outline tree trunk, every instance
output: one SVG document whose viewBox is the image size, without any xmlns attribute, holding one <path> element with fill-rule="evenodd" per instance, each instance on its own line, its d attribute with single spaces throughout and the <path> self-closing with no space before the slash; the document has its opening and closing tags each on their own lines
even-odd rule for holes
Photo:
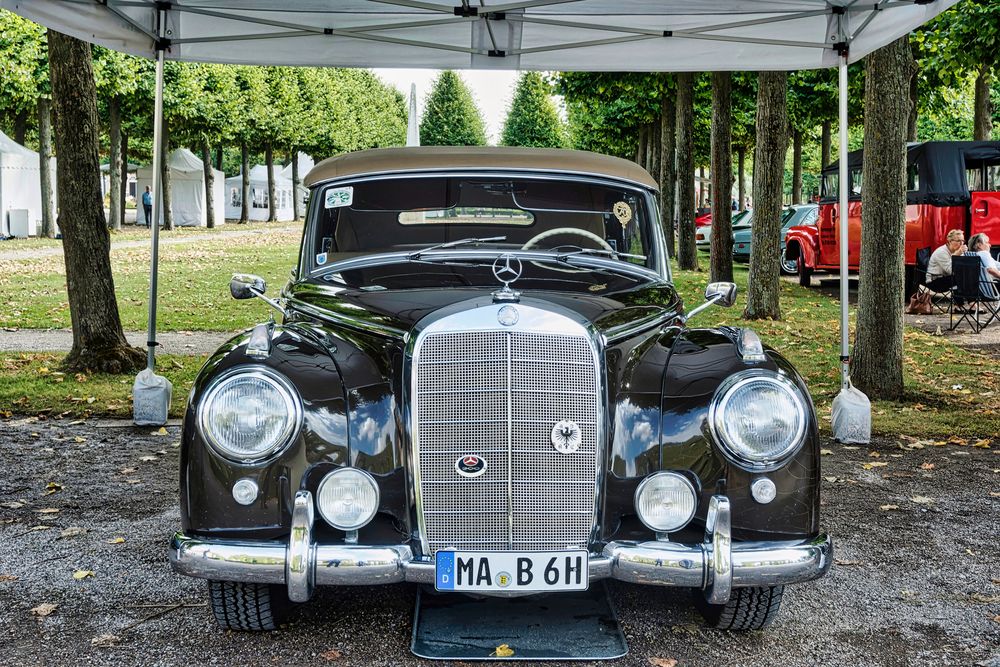
<svg viewBox="0 0 1000 667">
<path fill-rule="evenodd" d="M 292 197 L 293 219 L 298 222 L 301 218 L 299 197 L 300 179 L 298 162 L 297 158 L 298 152 L 297 148 L 293 147 L 290 151 L 291 157 L 292 189 Z"/>
<path fill-rule="evenodd" d="M 55 209 L 53 193 L 53 175 L 51 166 L 52 148 L 51 103 L 50 98 L 40 97 L 37 102 L 39 133 L 39 161 L 40 173 L 42 236 L 49 238 L 55 238 Z"/>
<path fill-rule="evenodd" d="M 277 217 L 276 184 L 275 182 L 273 149 L 272 144 L 268 143 L 265 148 L 265 159 L 267 171 L 268 195 L 268 222 L 277 222 Z"/>
<path fill-rule="evenodd" d="M 651 158 L 651 166 L 650 173 L 656 182 L 660 182 L 661 164 L 661 151 L 660 147 L 662 143 L 661 134 L 661 123 L 658 121 L 651 126 L 651 134 L 652 140 L 650 144 Z"/>
<path fill-rule="evenodd" d="M 983 64 L 975 81 L 974 121 L 973 139 L 979 141 L 991 140 L 992 132 L 992 106 L 990 97 L 991 83 L 990 66 Z"/>
<path fill-rule="evenodd" d="M 831 134 L 832 125 L 831 121 L 827 120 L 821 124 L 821 170 L 830 164 L 831 160 L 831 154 L 832 150 L 831 143 L 832 139 Z"/>
<path fill-rule="evenodd" d="M 121 186 L 123 175 L 121 156 L 121 131 L 122 123 L 120 98 L 116 95 L 111 98 L 109 102 L 110 125 L 109 132 L 109 226 L 118 231 L 121 227 L 121 219 L 118 213 L 121 208 L 121 196 L 122 190 Z"/>
<path fill-rule="evenodd" d="M 918 77 L 915 65 L 909 81 L 909 107 L 906 138 L 908 142 L 917 142 L 917 137 L 918 108 L 919 102 Z M 913 51 L 911 47 L 911 60 Z"/>
<path fill-rule="evenodd" d="M 249 157 L 249 147 L 245 140 L 241 142 L 241 170 L 242 180 L 241 215 L 238 224 L 246 224 L 249 222 L 250 200 Z"/>
<path fill-rule="evenodd" d="M 643 167 L 646 154 L 646 127 L 642 127 L 638 129 L 637 142 L 636 163 Z"/>
<path fill-rule="evenodd" d="M 73 332 L 73 345 L 63 364 L 67 369 L 121 373 L 141 368 L 146 361 L 143 351 L 129 346 L 122 332 L 110 260 L 110 240 L 102 205 L 99 163 L 99 125 L 90 44 L 48 29 L 47 34 L 50 72 L 55 118 L 55 138 L 59 153 L 60 167 L 57 172 L 58 187 L 61 204 L 59 222 L 62 233 L 68 296 Z"/>
<path fill-rule="evenodd" d="M 681 269 L 690 270 L 698 270 L 698 265 L 695 238 L 696 233 L 694 220 L 695 204 L 694 194 L 693 121 L 693 74 L 684 72 L 677 75 L 676 124 L 678 229 L 678 264 Z"/>
<path fill-rule="evenodd" d="M 655 152 L 655 134 L 653 125 L 651 124 L 646 127 L 645 158 L 644 168 L 652 175 L 653 170 L 653 156 Z"/>
<path fill-rule="evenodd" d="M 746 147 L 741 145 L 736 148 L 737 153 L 738 169 L 738 207 L 740 211 L 745 211 L 747 208 L 745 179 L 745 167 Z"/>
<path fill-rule="evenodd" d="M 731 83 L 731 72 L 713 72 L 712 77 L 711 165 L 711 173 L 713 177 L 712 222 L 710 269 L 710 281 L 733 282 L 732 251 L 733 242 L 731 197 L 732 183 L 732 162 L 731 121 L 732 114 Z"/>
<path fill-rule="evenodd" d="M 214 173 L 211 161 L 211 147 L 207 138 L 203 136 L 202 141 L 202 156 L 206 194 L 206 227 L 211 229 L 215 227 L 216 223 L 214 212 L 215 201 L 214 200 Z"/>
<path fill-rule="evenodd" d="M 125 225 L 126 213 L 126 206 L 128 187 L 128 177 L 129 173 L 128 162 L 128 134 L 122 131 L 121 136 L 121 159 L 123 167 L 123 176 L 120 187 L 120 210 L 114 215 L 117 215 L 121 225 Z"/>
<path fill-rule="evenodd" d="M 162 190 L 162 226 L 164 230 L 173 230 L 173 222 L 171 206 L 171 183 L 169 163 L 170 148 L 169 127 L 165 115 L 163 119 L 162 136 L 161 184 Z"/>
<path fill-rule="evenodd" d="M 792 204 L 798 204 L 802 203 L 802 181 L 803 177 L 802 170 L 802 132 L 795 128 L 792 133 L 793 153 L 792 186 Z"/>
<path fill-rule="evenodd" d="M 661 105 L 661 143 L 660 147 L 661 155 L 660 159 L 661 167 L 660 179 L 661 203 L 661 221 L 665 236 L 668 253 L 670 257 L 676 257 L 675 231 L 674 227 L 675 215 L 676 169 L 675 163 L 676 143 L 676 99 L 674 93 L 669 93 L 664 96 Z"/>
<path fill-rule="evenodd" d="M 23 146 L 25 144 L 28 125 L 28 113 L 25 111 L 20 111 L 15 115 L 14 128 L 14 140 Z"/>
<path fill-rule="evenodd" d="M 907 38 L 903 37 L 867 56 L 865 67 L 865 121 L 862 206 L 862 229 L 856 341 L 851 367 L 852 382 L 871 398 L 896 399 L 903 396 L 903 309 L 905 217 L 906 123 L 909 112 L 909 97 L 905 94 L 913 65 Z"/>
<path fill-rule="evenodd" d="M 218 144 L 215 149 L 215 169 L 222 171 L 223 169 L 222 165 L 223 159 L 223 148 L 221 144 Z"/>
<path fill-rule="evenodd" d="M 759 76 L 756 123 L 756 143 L 754 159 L 753 184 L 754 216 L 752 230 L 752 241 L 748 280 L 747 304 L 744 314 L 744 319 L 780 319 L 780 303 L 779 264 L 781 215 L 784 167 L 788 141 L 787 104 L 787 72 L 761 72 Z"/>
</svg>

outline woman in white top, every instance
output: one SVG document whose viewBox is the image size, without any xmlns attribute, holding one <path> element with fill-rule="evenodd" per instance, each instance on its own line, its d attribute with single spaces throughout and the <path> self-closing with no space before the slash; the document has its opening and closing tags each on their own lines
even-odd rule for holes
<svg viewBox="0 0 1000 667">
<path fill-rule="evenodd" d="M 969 252 L 977 254 L 980 258 L 983 265 L 990 277 L 996 280 L 1000 280 L 1000 262 L 998 262 L 990 255 L 991 244 L 988 235 L 984 233 L 977 233 L 969 241 Z"/>
<path fill-rule="evenodd" d="M 947 234 L 946 243 L 935 250 L 930 257 L 926 273 L 926 286 L 931 290 L 937 292 L 947 292 L 953 285 L 951 257 L 966 253 L 967 247 L 964 242 L 964 231 L 957 229 L 952 229 Z"/>
</svg>

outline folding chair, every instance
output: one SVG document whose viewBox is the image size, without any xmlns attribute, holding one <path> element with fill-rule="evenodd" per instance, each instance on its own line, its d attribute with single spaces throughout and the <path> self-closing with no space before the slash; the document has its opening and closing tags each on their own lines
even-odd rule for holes
<svg viewBox="0 0 1000 667">
<path fill-rule="evenodd" d="M 952 267 L 955 284 L 952 294 L 952 302 L 949 310 L 951 331 L 955 329 L 964 321 L 969 323 L 974 333 L 978 333 L 992 322 L 1000 320 L 1000 292 L 986 271 L 979 257 L 973 253 L 952 257 Z M 964 302 L 965 306 L 960 318 L 955 322 L 955 301 Z M 985 322 L 980 320 L 980 311 L 987 317 Z"/>
<path fill-rule="evenodd" d="M 932 252 L 932 248 L 928 247 L 920 249 L 916 252 L 916 265 L 914 269 L 917 286 L 917 291 L 925 291 L 930 293 L 932 307 L 935 313 L 942 314 L 949 313 L 952 299 L 950 290 L 943 292 L 937 291 L 927 286 L 927 269 Z"/>
</svg>

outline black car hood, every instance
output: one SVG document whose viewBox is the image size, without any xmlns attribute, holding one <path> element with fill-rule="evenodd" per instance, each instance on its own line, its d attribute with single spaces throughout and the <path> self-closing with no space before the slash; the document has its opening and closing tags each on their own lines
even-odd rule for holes
<svg viewBox="0 0 1000 667">
<path fill-rule="evenodd" d="M 428 314 L 464 301 L 490 296 L 498 287 L 466 287 L 387 289 L 372 291 L 313 282 L 302 282 L 287 287 L 284 293 L 291 307 L 313 317 L 329 318 L 341 323 L 346 319 L 402 335 Z M 538 290 L 523 290 L 522 296 L 549 302 L 577 313 L 604 334 L 648 320 L 666 318 L 681 311 L 681 304 L 676 291 L 670 283 L 662 282 L 618 291 L 604 290 L 600 293 Z"/>
</svg>

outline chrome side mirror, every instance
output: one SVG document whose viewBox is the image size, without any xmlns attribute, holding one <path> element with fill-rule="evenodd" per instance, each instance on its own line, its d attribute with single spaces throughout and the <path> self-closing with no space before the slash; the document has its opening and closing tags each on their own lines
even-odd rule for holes
<svg viewBox="0 0 1000 667">
<path fill-rule="evenodd" d="M 231 294 L 234 299 L 241 300 L 250 299 L 258 296 L 262 296 L 266 291 L 266 283 L 264 279 L 258 276 L 249 274 L 234 274 L 230 283 L 230 288 Z"/>
<path fill-rule="evenodd" d="M 731 307 L 736 303 L 737 287 L 735 283 L 727 282 L 715 282 L 707 285 L 705 292 L 705 299 L 715 303 L 723 307 Z"/>
</svg>

